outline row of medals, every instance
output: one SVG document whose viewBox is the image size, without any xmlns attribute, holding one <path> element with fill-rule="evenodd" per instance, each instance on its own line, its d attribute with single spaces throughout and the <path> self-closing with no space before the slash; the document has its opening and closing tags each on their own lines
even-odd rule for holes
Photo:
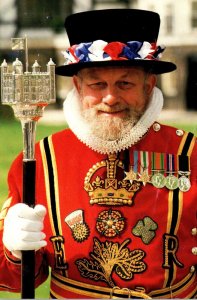
<svg viewBox="0 0 197 300">
<path fill-rule="evenodd" d="M 179 188 L 180 191 L 185 192 L 189 191 L 189 190 L 191 187 L 190 179 L 188 177 L 190 174 L 190 172 L 185 172 L 179 171 L 178 174 L 179 175 L 178 177 L 176 176 L 172 173 L 166 176 L 160 172 L 158 170 L 151 178 L 151 182 L 155 187 L 160 188 L 166 187 L 167 188 L 170 190 L 174 190 L 178 188 Z"/>
<path fill-rule="evenodd" d="M 173 175 L 176 173 L 169 172 L 167 176 L 164 175 L 165 171 L 156 170 L 152 170 L 153 174 L 151 177 L 148 173 L 146 168 L 142 174 L 137 173 L 131 168 L 129 172 L 125 172 L 126 176 L 123 180 L 128 180 L 132 183 L 135 180 L 143 182 L 143 185 L 146 185 L 146 183 L 150 183 L 157 188 L 160 189 L 165 187 L 170 190 L 174 190 L 178 188 L 180 191 L 185 192 L 189 191 L 191 187 L 190 179 L 189 178 L 190 172 L 188 172 L 178 171 L 178 176 Z M 137 178 L 139 174 L 140 179 L 137 179 Z"/>
</svg>

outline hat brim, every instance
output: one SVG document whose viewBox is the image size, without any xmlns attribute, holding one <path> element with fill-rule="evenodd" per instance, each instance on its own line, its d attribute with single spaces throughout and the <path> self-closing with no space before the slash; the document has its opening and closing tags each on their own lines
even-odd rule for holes
<svg viewBox="0 0 197 300">
<path fill-rule="evenodd" d="M 56 71 L 55 71 L 57 75 L 66 76 L 70 77 L 77 74 L 79 70 L 83 69 L 84 68 L 101 67 L 114 66 L 127 67 L 131 66 L 142 67 L 146 70 L 154 74 L 161 74 L 171 72 L 175 70 L 177 68 L 175 64 L 171 62 L 163 61 L 137 59 L 135 60 L 116 60 L 107 61 L 85 62 L 75 63 L 67 65 L 64 65 L 56 67 Z"/>
</svg>

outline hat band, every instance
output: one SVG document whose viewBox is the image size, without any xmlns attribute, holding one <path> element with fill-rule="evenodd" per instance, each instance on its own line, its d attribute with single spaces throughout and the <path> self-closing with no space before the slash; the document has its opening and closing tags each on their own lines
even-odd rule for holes
<svg viewBox="0 0 197 300">
<path fill-rule="evenodd" d="M 121 60 L 135 60 L 139 59 L 148 60 L 159 60 L 161 57 L 161 53 L 165 50 L 165 46 L 157 46 L 156 43 L 150 43 L 146 41 L 142 42 L 136 41 L 128 41 L 127 43 L 117 42 L 119 41 L 109 43 L 105 41 L 101 40 L 97 40 L 92 42 L 84 43 L 77 44 L 70 47 L 65 51 L 62 52 L 66 60 L 64 65 L 74 64 L 82 62 L 91 62 Z"/>
</svg>

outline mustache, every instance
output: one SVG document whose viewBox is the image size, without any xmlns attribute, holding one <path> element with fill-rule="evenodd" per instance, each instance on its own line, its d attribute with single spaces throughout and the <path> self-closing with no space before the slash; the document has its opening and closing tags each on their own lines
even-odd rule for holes
<svg viewBox="0 0 197 300">
<path fill-rule="evenodd" d="M 87 116 L 87 114 L 95 115 L 96 118 L 98 112 L 100 111 L 108 113 L 114 113 L 125 110 L 127 113 L 127 117 L 131 117 L 132 116 L 140 118 L 143 113 L 143 111 L 140 111 L 133 107 L 124 103 L 119 103 L 112 105 L 114 106 L 109 106 L 103 103 L 98 103 L 100 104 L 95 104 L 94 107 L 93 107 L 86 109 L 83 110 L 82 114 Z"/>
<path fill-rule="evenodd" d="M 109 106 L 103 103 L 101 103 L 96 105 L 95 105 L 94 109 L 98 111 L 108 112 L 110 113 L 111 111 L 111 113 L 120 111 L 127 110 L 128 110 L 129 112 L 130 108 L 128 105 L 124 104 L 116 104 L 113 106 Z"/>
</svg>

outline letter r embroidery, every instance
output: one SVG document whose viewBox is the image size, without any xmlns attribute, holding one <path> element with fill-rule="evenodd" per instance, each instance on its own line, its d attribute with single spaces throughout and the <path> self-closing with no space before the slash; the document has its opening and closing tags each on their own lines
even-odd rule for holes
<svg viewBox="0 0 197 300">
<path fill-rule="evenodd" d="M 181 268 L 185 266 L 177 259 L 176 253 L 178 249 L 178 240 L 176 236 L 174 235 L 165 234 L 163 235 L 164 245 L 164 262 L 162 266 L 166 269 L 170 269 L 172 267 L 173 263 L 174 262 L 177 266 Z"/>
</svg>

